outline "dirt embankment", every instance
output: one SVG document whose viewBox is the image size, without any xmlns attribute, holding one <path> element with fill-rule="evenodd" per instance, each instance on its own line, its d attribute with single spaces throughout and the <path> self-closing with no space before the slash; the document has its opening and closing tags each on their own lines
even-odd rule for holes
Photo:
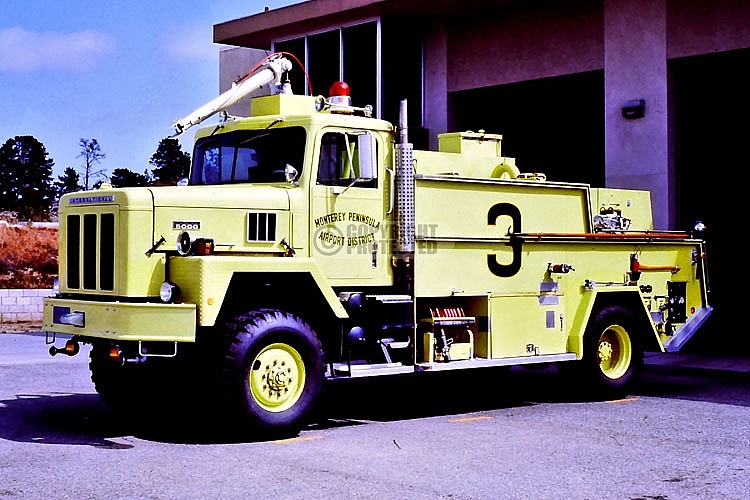
<svg viewBox="0 0 750 500">
<path fill-rule="evenodd" d="M 25 225 L 10 225 L 4 221 L 0 221 L 0 289 L 13 289 L 52 288 L 54 280 L 58 273 L 58 231 L 56 227 Z"/>
</svg>

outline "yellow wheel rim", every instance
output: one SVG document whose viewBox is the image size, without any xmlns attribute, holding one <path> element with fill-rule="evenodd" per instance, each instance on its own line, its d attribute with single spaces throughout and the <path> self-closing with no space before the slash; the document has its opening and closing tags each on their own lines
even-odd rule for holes
<svg viewBox="0 0 750 500">
<path fill-rule="evenodd" d="M 606 329 L 601 335 L 599 341 L 597 354 L 601 371 L 607 377 L 611 379 L 617 379 L 624 376 L 630 366 L 632 357 L 632 344 L 626 330 L 622 327 L 618 325 L 613 325 Z"/>
<path fill-rule="evenodd" d="M 297 350 L 287 344 L 277 343 L 265 347 L 254 359 L 249 375 L 249 382 L 251 394 L 258 405 L 266 411 L 275 412 L 281 412 L 290 408 L 297 402 L 301 395 L 304 387 L 306 378 L 303 360 Z"/>
</svg>

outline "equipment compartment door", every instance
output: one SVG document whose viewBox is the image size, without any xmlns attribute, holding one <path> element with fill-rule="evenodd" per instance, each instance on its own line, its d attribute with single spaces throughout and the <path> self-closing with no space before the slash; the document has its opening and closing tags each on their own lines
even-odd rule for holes
<svg viewBox="0 0 750 500">
<path fill-rule="evenodd" d="M 539 296 L 503 296 L 490 298 L 491 335 L 490 356 L 492 359 L 566 353 L 566 337 L 563 331 L 563 297 L 543 294 Z M 560 300 L 548 300 L 553 297 Z"/>
</svg>

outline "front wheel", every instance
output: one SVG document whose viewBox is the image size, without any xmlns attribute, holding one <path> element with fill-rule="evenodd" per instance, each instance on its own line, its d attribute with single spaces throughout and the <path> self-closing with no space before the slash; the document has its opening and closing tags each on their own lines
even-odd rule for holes
<svg viewBox="0 0 750 500">
<path fill-rule="evenodd" d="M 643 352 L 637 335 L 636 322 L 628 310 L 620 306 L 610 306 L 599 309 L 591 318 L 584 333 L 583 358 L 576 362 L 567 362 L 561 366 L 564 372 L 574 375 L 573 380 L 588 393 L 598 398 L 612 399 L 625 396 L 639 378 L 643 364 Z"/>
<path fill-rule="evenodd" d="M 255 428 L 282 434 L 297 433 L 310 414 L 321 391 L 325 375 L 325 364 L 321 343 L 309 325 L 293 315 L 277 310 L 261 310 L 240 315 L 226 325 L 230 343 L 225 357 L 223 370 L 225 393 L 228 402 L 241 418 Z"/>
<path fill-rule="evenodd" d="M 105 342 L 97 342 L 92 345 L 89 365 L 91 373 L 91 379 L 102 400 L 116 411 L 131 415 L 151 415 L 164 413 L 169 414 L 176 413 L 185 408 L 194 407 L 194 403 L 197 399 L 197 389 L 206 373 L 196 366 L 192 345 L 180 346 L 180 356 L 171 358 L 159 357 L 151 357 L 140 363 L 125 363 L 110 356 L 110 349 L 115 346 Z M 129 347 L 131 355 L 135 346 L 122 344 L 121 348 Z"/>
</svg>

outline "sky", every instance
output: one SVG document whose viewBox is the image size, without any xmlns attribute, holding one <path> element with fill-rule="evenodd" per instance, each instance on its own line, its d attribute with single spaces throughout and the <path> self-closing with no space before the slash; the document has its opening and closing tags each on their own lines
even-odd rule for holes
<svg viewBox="0 0 750 500">
<path fill-rule="evenodd" d="M 0 144 L 17 136 L 31 135 L 41 142 L 54 162 L 53 177 L 54 181 L 70 166 L 83 174 L 80 139 L 97 139 L 105 158 L 94 168 L 109 173 L 117 167 L 140 173 L 153 169 L 149 161 L 161 140 L 173 134 L 173 123 L 219 94 L 219 52 L 228 46 L 213 43 L 213 25 L 219 23 L 300 2 L 296 0 L 13 0 L 0 0 Z M 183 151 L 191 153 L 194 130 L 188 130 L 179 138 Z"/>
</svg>

